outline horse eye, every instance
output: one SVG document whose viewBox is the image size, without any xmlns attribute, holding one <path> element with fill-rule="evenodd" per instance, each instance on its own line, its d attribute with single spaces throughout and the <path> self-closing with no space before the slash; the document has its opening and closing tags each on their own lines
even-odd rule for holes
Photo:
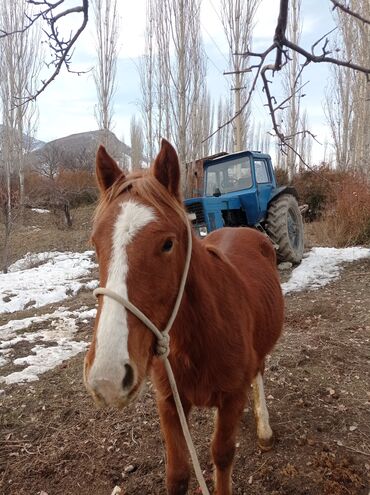
<svg viewBox="0 0 370 495">
<path fill-rule="evenodd" d="M 170 252 L 173 246 L 173 241 L 171 239 L 167 239 L 169 240 L 166 240 L 162 247 L 162 251 L 165 252 Z"/>
</svg>

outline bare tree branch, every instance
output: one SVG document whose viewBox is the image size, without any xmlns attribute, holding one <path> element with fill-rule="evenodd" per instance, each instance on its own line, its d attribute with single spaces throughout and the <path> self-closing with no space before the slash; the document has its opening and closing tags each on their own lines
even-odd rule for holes
<svg viewBox="0 0 370 495">
<path fill-rule="evenodd" d="M 218 127 L 215 131 L 206 138 L 203 142 L 209 139 L 223 128 L 232 123 L 235 118 L 242 112 L 243 112 L 246 107 L 249 103 L 251 99 L 253 93 L 256 87 L 262 68 L 264 62 L 269 53 L 273 51 L 276 47 L 275 43 L 269 47 L 265 52 L 261 53 L 254 53 L 250 52 L 251 56 L 255 56 L 261 58 L 261 63 L 248 67 L 251 69 L 256 68 L 257 70 L 246 99 L 246 100 L 239 110 L 232 118 L 220 125 Z"/>
<path fill-rule="evenodd" d="M 340 60 L 333 57 L 326 56 L 330 53 L 324 46 L 323 49 L 323 54 L 319 56 L 315 56 L 301 47 L 290 42 L 289 40 L 285 40 L 284 43 L 285 46 L 297 52 L 306 58 L 308 62 L 320 63 L 324 62 L 333 64 L 349 68 L 366 74 L 366 75 L 369 80 L 370 71 L 370 67 L 368 68 L 352 63 L 349 59 L 349 61 Z"/>
<path fill-rule="evenodd" d="M 294 43 L 287 38 L 286 32 L 288 20 L 288 16 L 289 0 L 280 0 L 280 7 L 273 42 L 264 52 L 256 52 L 248 51 L 242 55 L 246 57 L 260 59 L 257 63 L 251 65 L 243 70 L 243 72 L 251 69 L 256 71 L 251 88 L 248 94 L 245 103 L 241 106 L 241 112 L 249 102 L 260 77 L 266 100 L 266 105 L 269 110 L 273 130 L 279 141 L 279 145 L 284 153 L 284 147 L 292 150 L 307 167 L 308 165 L 304 161 L 299 153 L 293 148 L 289 142 L 293 136 L 285 136 L 279 124 L 275 113 L 280 109 L 288 102 L 290 98 L 285 99 L 282 103 L 277 104 L 270 88 L 271 82 L 267 76 L 268 71 L 274 74 L 282 69 L 284 65 L 290 62 L 289 50 L 296 52 L 304 58 L 295 84 L 297 85 L 300 77 L 304 68 L 311 63 L 327 63 L 348 68 L 366 75 L 367 80 L 370 81 L 370 67 L 363 66 L 350 60 L 342 60 L 338 58 L 334 58 L 328 48 L 329 41 L 328 36 L 333 30 L 323 36 L 312 45 L 310 52 L 298 44 Z M 349 7 L 344 6 L 335 0 L 331 0 L 335 8 L 339 8 L 347 14 L 356 18 L 365 23 L 369 23 L 369 21 L 358 14 L 353 12 Z M 239 111 L 233 117 L 223 124 L 219 126 L 217 130 L 206 139 L 208 139 L 225 126 L 233 122 L 238 115 Z M 264 66 L 267 55 L 275 51 L 275 62 Z M 321 48 L 322 52 L 320 55 L 316 55 L 314 51 L 318 44 L 324 41 Z M 302 132 L 309 136 L 314 137 L 310 132 L 305 129 Z M 294 89 L 291 98 L 298 90 Z"/>
<path fill-rule="evenodd" d="M 47 0 L 27 0 L 27 3 L 34 6 L 39 10 L 31 16 L 27 16 L 28 21 L 22 29 L 10 32 L 0 29 L 0 39 L 9 36 L 19 33 L 23 33 L 39 20 L 45 21 L 47 28 L 42 29 L 47 38 L 49 47 L 53 55 L 53 59 L 47 66 L 54 66 L 52 74 L 45 80 L 43 80 L 41 86 L 28 96 L 19 100 L 18 105 L 22 105 L 36 99 L 49 85 L 57 76 L 64 65 L 69 72 L 80 74 L 84 71 L 73 71 L 70 65 L 74 46 L 87 25 L 88 19 L 88 14 L 89 0 L 82 0 L 80 5 L 57 12 L 57 8 L 64 4 L 67 0 L 61 0 L 51 3 Z M 82 14 L 82 19 L 78 28 L 65 39 L 60 33 L 58 27 L 58 21 L 74 14 Z"/>
<path fill-rule="evenodd" d="M 297 88 L 284 100 L 280 103 L 274 108 L 274 112 L 276 112 L 278 110 L 282 110 L 284 107 L 286 103 L 287 103 L 296 95 L 308 84 L 308 81 L 306 82 Z"/>
<path fill-rule="evenodd" d="M 60 5 L 63 4 L 64 0 L 60 0 L 54 4 L 51 4 L 44 1 L 37 2 L 32 0 L 28 0 L 27 3 L 34 5 L 49 5 L 44 11 L 41 11 L 31 17 L 27 15 L 26 16 L 28 23 L 21 29 L 9 31 L 4 30 L 0 28 L 0 39 L 14 34 L 18 34 L 26 32 L 36 21 L 49 13 L 54 9 Z"/>
<path fill-rule="evenodd" d="M 332 33 L 337 30 L 337 27 L 334 28 L 325 34 L 313 44 L 311 48 L 311 52 L 314 53 L 314 50 L 317 45 L 325 38 L 325 43 L 324 48 L 326 48 L 326 46 L 328 43 L 328 39 L 327 37 Z"/>
<path fill-rule="evenodd" d="M 370 25 L 370 20 L 365 18 L 359 14 L 355 12 L 354 12 L 348 7 L 342 4 L 336 0 L 330 0 L 333 4 L 333 9 L 334 11 L 337 7 L 338 8 L 344 12 L 356 18 L 362 22 Z"/>
</svg>

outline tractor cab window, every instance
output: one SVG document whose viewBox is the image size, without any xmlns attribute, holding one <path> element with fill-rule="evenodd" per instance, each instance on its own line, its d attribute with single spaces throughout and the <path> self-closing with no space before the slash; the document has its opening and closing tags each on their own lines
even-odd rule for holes
<svg viewBox="0 0 370 495">
<path fill-rule="evenodd" d="M 256 180 L 258 184 L 271 182 L 268 171 L 266 161 L 264 160 L 259 159 L 255 159 L 254 162 L 255 168 Z"/>
<path fill-rule="evenodd" d="M 250 157 L 248 156 L 209 165 L 207 166 L 206 173 L 206 195 L 209 196 L 247 189 L 252 186 L 252 181 Z"/>
</svg>

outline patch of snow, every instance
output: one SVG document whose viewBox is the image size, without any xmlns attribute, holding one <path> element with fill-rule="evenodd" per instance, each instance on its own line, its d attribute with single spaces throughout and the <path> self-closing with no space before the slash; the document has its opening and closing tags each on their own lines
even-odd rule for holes
<svg viewBox="0 0 370 495">
<path fill-rule="evenodd" d="M 57 253 L 46 252 L 36 253 L 28 252 L 24 257 L 18 260 L 8 267 L 8 272 L 17 272 L 40 266 L 53 259 L 53 255 Z"/>
<path fill-rule="evenodd" d="M 6 356 L 12 351 L 9 349 L 0 349 L 0 368 L 9 362 L 9 360 Z"/>
<path fill-rule="evenodd" d="M 76 294 L 83 287 L 91 288 L 93 284 L 90 280 L 86 282 L 79 279 L 87 278 L 96 264 L 92 261 L 93 251 L 87 251 L 83 253 L 61 252 L 40 253 L 32 256 L 28 255 L 11 266 L 8 274 L 0 274 L 0 313 L 9 313 L 25 309 L 26 306 L 36 308 L 52 303 L 58 302 Z M 30 264 L 34 266 L 29 268 Z"/>
<path fill-rule="evenodd" d="M 34 381 L 39 379 L 39 375 L 42 374 L 74 356 L 80 352 L 86 349 L 88 344 L 84 342 L 68 341 L 63 342 L 58 342 L 57 346 L 48 347 L 41 345 L 37 345 L 32 348 L 33 355 L 22 358 L 18 358 L 13 361 L 15 365 L 23 365 L 28 364 L 28 366 L 19 372 L 14 372 L 4 377 L 0 377 L 0 383 L 10 384 Z"/>
<path fill-rule="evenodd" d="M 11 321 L 0 327 L 0 368 L 11 362 L 23 369 L 0 377 L 0 383 L 18 383 L 37 380 L 39 375 L 86 349 L 88 343 L 74 340 L 78 322 L 87 322 L 96 316 L 96 310 L 85 306 L 76 311 L 70 311 L 63 307 L 51 313 Z M 93 250 L 83 253 L 61 252 L 29 253 L 11 266 L 8 274 L 0 274 L 0 313 L 9 313 L 31 307 L 39 307 L 68 298 L 82 288 L 90 290 L 98 286 L 97 280 L 90 280 L 92 270 L 96 265 L 93 259 Z M 20 355 L 23 344 L 33 344 L 31 355 Z M 16 344 L 21 344 L 17 351 L 18 357 L 14 357 Z M 30 331 L 29 326 L 37 324 L 37 330 Z M 23 345 L 29 354 L 29 345 Z"/>
<path fill-rule="evenodd" d="M 60 308 L 53 313 L 17 320 L 12 320 L 0 327 L 0 367 L 9 362 L 15 345 L 20 342 L 44 342 L 33 347 L 31 355 L 14 359 L 13 363 L 18 366 L 28 365 L 24 369 L 12 373 L 6 376 L 0 376 L 0 383 L 11 384 L 38 380 L 39 375 L 51 369 L 86 349 L 87 342 L 72 340 L 77 330 L 77 322 L 96 317 L 96 308 L 90 309 L 83 307 L 77 311 L 70 311 Z M 46 328 L 39 331 L 15 333 L 20 330 L 26 330 L 33 323 L 45 323 Z"/>
<path fill-rule="evenodd" d="M 89 290 L 93 290 L 99 286 L 99 282 L 96 280 L 91 280 L 91 281 L 85 284 L 85 288 Z"/>
<path fill-rule="evenodd" d="M 31 210 L 37 213 L 43 214 L 48 213 L 50 213 L 50 210 L 37 208 L 31 208 Z"/>
<path fill-rule="evenodd" d="M 359 247 L 341 248 L 343 249 L 317 247 L 312 249 L 307 257 L 303 259 L 301 264 L 293 270 L 291 277 L 287 282 L 282 284 L 283 293 L 287 294 L 294 291 L 298 291 L 306 289 L 313 290 L 318 289 L 331 282 L 339 276 L 341 269 L 340 264 L 346 262 L 352 262 L 366 257 L 370 257 L 370 249 Z"/>
<path fill-rule="evenodd" d="M 96 308 L 91 308 L 93 309 L 80 310 L 78 314 L 78 318 L 82 321 L 83 321 L 87 318 L 95 318 L 97 312 Z"/>
<path fill-rule="evenodd" d="M 97 310 L 83 307 L 76 311 L 70 311 L 62 307 L 52 313 L 11 321 L 0 327 L 0 368 L 11 361 L 15 345 L 21 342 L 34 344 L 31 355 L 19 357 L 13 361 L 16 366 L 24 366 L 22 370 L 0 377 L 0 383 L 18 383 L 38 380 L 39 375 L 86 349 L 87 343 L 74 340 L 78 328 L 76 322 L 84 322 L 95 317 Z M 92 261 L 93 251 L 82 253 L 63 253 L 57 252 L 30 254 L 12 265 L 8 274 L 0 276 L 0 312 L 13 312 L 31 305 L 38 307 L 65 299 L 83 287 L 90 290 L 98 286 L 97 280 L 88 280 L 92 269 L 97 265 Z M 284 294 L 305 289 L 318 289 L 339 276 L 341 263 L 354 261 L 366 257 L 370 257 L 370 249 L 356 248 L 343 249 L 325 248 L 314 248 L 293 271 L 290 280 L 282 285 Z M 34 331 L 27 330 L 32 324 L 38 324 L 41 329 Z"/>
</svg>

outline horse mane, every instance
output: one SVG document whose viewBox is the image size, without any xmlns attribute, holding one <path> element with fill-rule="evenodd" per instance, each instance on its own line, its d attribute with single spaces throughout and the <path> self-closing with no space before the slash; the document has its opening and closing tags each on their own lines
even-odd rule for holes
<svg viewBox="0 0 370 495">
<path fill-rule="evenodd" d="M 162 214 L 166 216 L 168 213 L 168 209 L 175 211 L 185 221 L 185 210 L 181 199 L 179 200 L 169 193 L 169 192 L 156 178 L 153 174 L 151 169 L 138 172 L 133 172 L 127 176 L 123 175 L 109 188 L 101 196 L 96 208 L 94 216 L 94 221 L 100 216 L 113 201 L 126 192 L 141 198 L 150 204 Z"/>
</svg>

